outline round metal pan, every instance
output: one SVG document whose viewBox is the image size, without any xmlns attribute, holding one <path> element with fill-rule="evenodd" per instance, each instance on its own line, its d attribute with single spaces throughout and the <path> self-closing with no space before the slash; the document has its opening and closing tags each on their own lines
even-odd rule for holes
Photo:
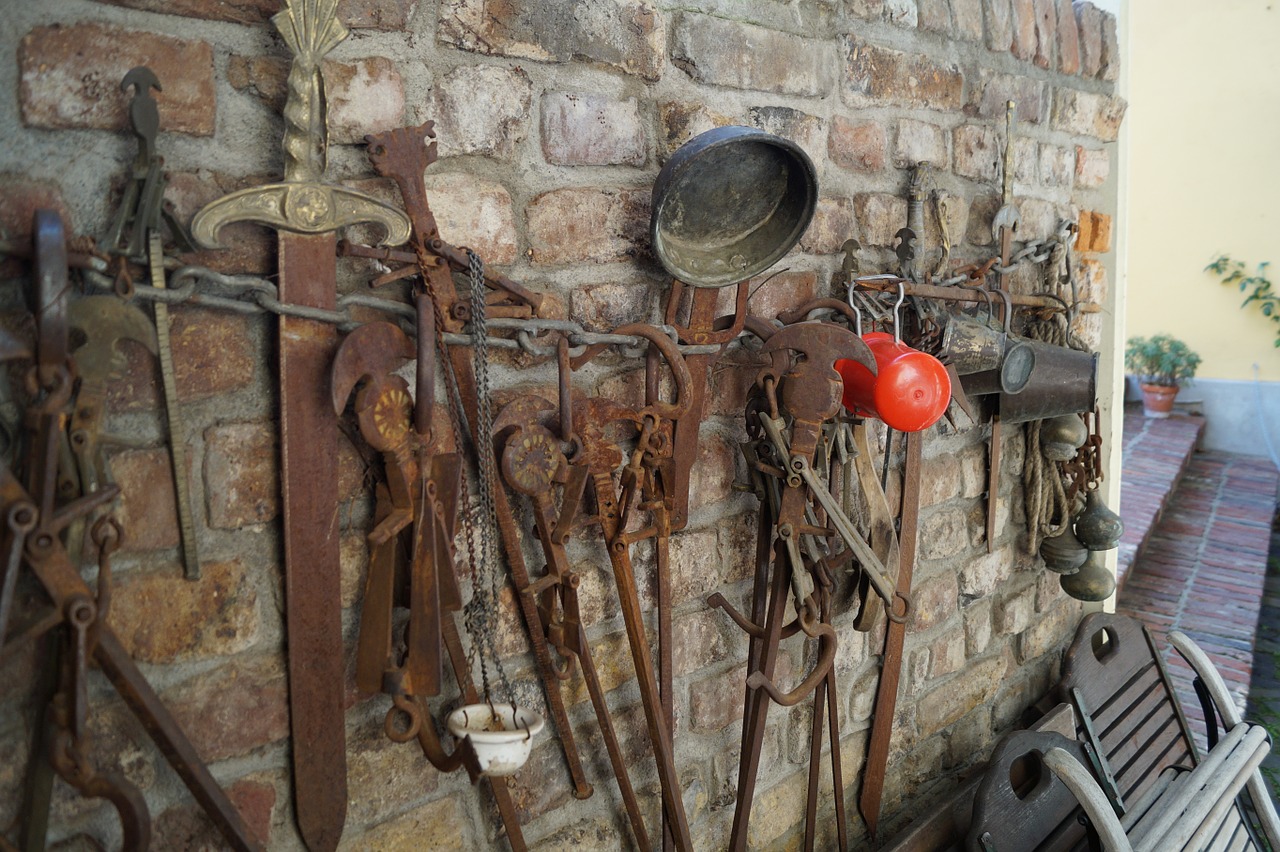
<svg viewBox="0 0 1280 852">
<path fill-rule="evenodd" d="M 735 284 L 766 270 L 790 250 L 808 227 L 817 202 L 817 177 L 810 158 L 795 143 L 754 128 L 729 126 L 706 131 L 683 145 L 664 166 L 654 184 L 650 234 L 655 253 L 666 271 L 686 284 L 702 287 L 721 287 Z"/>
</svg>

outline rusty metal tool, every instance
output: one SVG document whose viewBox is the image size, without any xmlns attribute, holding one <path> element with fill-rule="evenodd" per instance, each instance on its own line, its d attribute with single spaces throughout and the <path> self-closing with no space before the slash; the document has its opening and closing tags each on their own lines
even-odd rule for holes
<svg viewBox="0 0 1280 852">
<path fill-rule="evenodd" d="M 522 397 L 508 404 L 494 420 L 495 437 L 504 437 L 501 468 L 505 481 L 515 491 L 528 497 L 533 507 L 536 533 L 547 561 L 545 575 L 516 592 L 536 600 L 548 641 L 566 661 L 563 677 L 570 677 L 572 660 L 578 660 L 638 849 L 651 849 L 639 804 L 598 676 L 580 612 L 577 589 L 582 579 L 571 569 L 565 549 L 567 537 L 574 524 L 589 473 L 585 465 L 569 465 L 558 438 L 540 422 L 553 407 L 540 397 Z M 558 484 L 562 490 L 561 506 L 557 513 L 551 495 Z"/>
<path fill-rule="evenodd" d="M 634 324 L 615 329 L 616 334 L 642 336 L 657 348 L 670 368 L 675 386 L 676 402 L 656 401 L 636 410 L 607 399 L 593 398 L 575 401 L 573 419 L 581 443 L 580 460 L 589 468 L 597 511 L 596 518 L 602 529 L 613 572 L 662 792 L 663 806 L 673 842 L 681 851 L 693 848 L 675 764 L 671 730 L 667 723 L 643 621 L 634 568 L 630 556 L 631 543 L 663 534 L 657 523 L 629 534 L 625 520 L 635 497 L 635 479 L 624 473 L 622 494 L 615 491 L 614 474 L 625 459 L 622 450 L 605 435 L 611 423 L 630 422 L 640 433 L 630 460 L 635 465 L 649 452 L 657 452 L 670 439 L 669 424 L 687 415 L 691 379 L 685 361 L 670 338 L 653 326 Z M 578 370 L 598 352 L 600 347 L 590 347 L 571 363 Z"/>
<path fill-rule="evenodd" d="M 149 268 L 151 286 L 162 291 L 167 286 L 164 265 L 163 236 L 166 229 L 181 250 L 193 251 L 189 238 L 163 197 L 167 181 L 155 144 L 160 122 L 158 106 L 150 93 L 151 89 L 161 90 L 160 82 L 149 68 L 140 66 L 130 70 L 121 82 L 121 91 L 135 90 L 129 106 L 130 123 L 139 144 L 130 179 L 108 237 L 103 241 L 102 248 L 121 259 L 116 288 L 126 293 L 132 289 L 127 265 L 132 261 L 145 263 Z M 169 305 L 158 299 L 154 304 L 155 328 L 159 358 L 184 571 L 187 580 L 199 579 L 200 570 L 186 454 L 186 430 L 182 422 L 170 338 Z"/>
<path fill-rule="evenodd" d="M 870 834 L 874 837 L 877 829 L 883 794 L 890 740 L 892 732 L 902 665 L 906 623 L 890 621 L 886 634 L 884 653 L 864 771 L 863 785 L 859 800 L 859 807 Z M 906 594 L 910 592 L 917 545 L 920 503 L 920 485 L 923 433 L 906 433 L 906 447 L 899 534 L 900 550 L 900 568 L 897 579 L 897 591 Z"/>
<path fill-rule="evenodd" d="M 338 517 L 332 502 L 337 475 L 337 421 L 326 392 L 328 370 L 337 345 L 333 327 L 314 320 L 282 316 L 279 321 L 282 492 L 284 511 L 285 597 L 295 810 L 302 837 L 313 852 L 335 849 L 341 836 L 347 807 Z M 321 61 L 348 33 L 337 17 L 337 0 L 286 0 L 285 8 L 271 19 L 294 55 L 286 84 L 283 182 L 234 192 L 204 207 L 193 220 L 192 233 L 201 245 L 217 249 L 219 229 L 230 222 L 253 221 L 279 229 L 279 299 L 297 305 L 332 309 L 336 303 L 336 229 L 369 221 L 384 227 L 389 245 L 408 240 L 411 225 L 403 213 L 354 190 L 324 182 L 327 136 Z"/>
<path fill-rule="evenodd" d="M 677 324 L 677 314 L 686 285 L 678 279 L 673 279 L 665 311 L 665 323 L 675 329 L 679 342 L 687 344 L 717 346 L 713 352 L 686 355 L 685 360 L 691 379 L 688 413 L 674 423 L 670 453 L 663 463 L 661 473 L 650 477 L 650 481 L 664 492 L 651 501 L 663 516 L 654 519 L 661 533 L 655 537 L 655 563 L 658 594 L 659 644 L 658 676 L 665 722 L 674 731 L 674 650 L 672 646 L 670 560 L 670 533 L 685 528 L 688 521 L 690 476 L 696 461 L 710 375 L 729 342 L 735 339 L 745 324 L 747 313 L 748 281 L 740 281 L 736 287 L 733 316 L 726 318 L 716 318 L 719 289 L 693 286 L 686 325 Z M 650 403 L 658 397 L 658 349 L 650 347 L 646 363 L 646 398 Z M 675 840 L 664 822 L 663 850 L 671 849 Z"/>
<path fill-rule="evenodd" d="M 459 297 L 450 272 L 454 254 L 458 252 L 442 240 L 427 198 L 424 173 L 437 157 L 432 121 L 415 127 L 405 127 L 367 137 L 370 161 L 379 174 L 397 183 L 412 223 L 413 246 L 423 280 L 424 295 L 433 304 L 437 346 L 442 354 L 443 375 L 450 384 L 450 409 L 458 420 L 455 424 L 460 442 L 467 436 L 461 426 L 461 415 L 465 414 L 473 446 L 494 436 L 479 434 L 477 417 L 479 391 L 469 353 L 461 347 L 446 347 L 440 333 L 460 331 L 471 314 L 472 305 Z M 593 788 L 587 781 L 565 706 L 557 688 L 558 680 L 547 646 L 536 604 L 525 596 L 516 596 L 545 689 L 551 715 L 558 732 L 577 799 L 590 796 Z M 529 583 L 520 537 L 506 492 L 496 487 L 493 494 L 503 553 L 517 589 Z M 453 412 L 453 398 L 460 400 L 462 412 Z M 514 289 L 497 283 L 506 292 L 514 293 Z"/>
<path fill-rule="evenodd" d="M 386 692 L 393 698 L 383 728 L 395 743 L 416 739 L 430 763 L 444 773 L 466 768 L 474 784 L 482 775 L 473 750 L 465 739 L 451 754 L 444 751 L 424 699 L 440 693 L 442 648 L 447 651 L 460 692 L 468 703 L 479 702 L 454 618 L 462 603 L 455 571 L 454 538 L 459 501 L 461 461 L 457 453 L 430 453 L 432 383 L 426 383 L 426 406 L 414 406 L 406 381 L 394 372 L 417 353 L 419 374 L 435 372 L 431 347 L 415 347 L 397 326 L 386 322 L 365 324 L 349 334 L 340 347 L 333 366 L 332 405 L 340 412 L 358 385 L 355 407 L 362 437 L 383 454 L 387 480 L 376 488 L 375 527 L 369 532 L 370 559 L 357 644 L 356 687 L 366 693 Z M 526 848 L 519 822 L 506 782 L 500 779 L 488 779 L 512 849 Z M 399 602 L 410 611 L 403 633 L 403 649 L 394 641 L 394 609 Z M 411 556 L 409 571 L 400 571 L 399 556 L 406 552 Z M 398 588 L 397 576 L 405 576 L 408 590 Z"/>
<path fill-rule="evenodd" d="M 1001 244 L 1002 265 L 1007 264 L 1011 240 L 1021 222 L 1020 212 L 1013 201 L 1013 148 L 1016 102 L 1010 99 L 1006 104 L 1006 131 L 1002 173 L 1002 204 L 993 219 L 992 226 L 993 235 Z"/>
<path fill-rule="evenodd" d="M 105 618 L 110 593 L 110 553 L 119 541 L 119 526 L 104 519 L 95 525 L 94 542 L 99 552 L 98 592 L 91 591 L 69 558 L 60 538 L 69 527 L 118 496 L 118 488 L 107 484 L 79 497 L 60 487 L 59 466 L 74 463 L 62 457 L 57 436 L 69 423 L 76 363 L 69 356 L 65 235 L 58 214 L 43 210 L 36 213 L 36 281 L 34 305 L 37 338 L 30 384 L 36 395 L 27 419 L 30 428 L 25 485 L 5 467 L 0 467 L 0 512 L 13 532 L 25 535 L 19 563 L 29 569 L 53 603 L 50 612 L 14 634 L 0 650 L 0 662 L 8 658 L 16 648 L 66 624 L 71 641 L 62 657 L 64 665 L 60 697 L 52 704 L 53 766 L 85 795 L 108 798 L 120 813 L 127 848 L 145 848 L 149 819 L 142 798 L 118 776 L 95 770 L 89 760 L 85 722 L 88 712 L 85 678 L 90 660 L 97 663 L 233 849 L 258 849 L 259 844 L 199 758 L 195 750 L 126 653 Z M 11 559 L 7 569 L 18 570 Z M 27 832 L 29 843 L 37 839 Z"/>
<path fill-rule="evenodd" d="M 160 124 L 158 107 L 149 90 L 163 91 L 160 82 L 152 70 L 144 66 L 137 66 L 127 72 L 120 84 L 120 91 L 126 93 L 133 87 L 134 95 L 129 106 L 130 125 L 138 142 L 138 151 L 133 164 L 131 176 L 107 237 L 99 246 L 108 253 L 142 262 L 146 261 L 148 253 L 146 244 L 151 231 L 164 228 L 181 251 L 195 251 L 190 237 L 163 196 L 167 178 L 163 170 L 163 158 L 157 154 L 156 139 Z"/>
<path fill-rule="evenodd" d="M 763 537 L 770 542 L 775 531 L 778 539 L 770 546 L 760 542 L 753 615 L 764 613 L 763 625 L 758 617 L 750 620 L 738 613 L 719 596 L 708 601 L 719 606 L 758 642 L 747 681 L 749 690 L 744 708 L 744 731 L 739 773 L 739 786 L 730 849 L 745 850 L 767 714 L 771 700 L 790 707 L 814 691 L 830 675 L 836 647 L 835 631 L 822 620 L 812 572 L 815 568 L 800 548 L 800 538 L 807 532 L 816 532 L 806 515 L 812 484 L 798 472 L 811 466 L 821 436 L 823 423 L 840 412 L 843 383 L 833 366 L 838 358 L 855 359 L 875 373 L 874 359 L 863 340 L 847 329 L 828 323 L 798 323 L 770 335 L 761 351 L 774 359 L 756 378 L 765 399 L 757 414 L 760 424 L 781 421 L 784 410 L 792 419 L 790 440 L 784 443 L 771 437 L 767 445 L 783 481 L 777 501 L 776 524 Z M 787 631 L 782 622 L 788 592 L 795 598 L 799 628 L 809 637 L 819 639 L 819 659 L 813 670 L 792 689 L 784 693 L 773 681 L 780 641 Z M 767 549 L 774 551 L 767 606 L 763 604 L 762 588 Z"/>
<path fill-rule="evenodd" d="M 119 491 L 112 485 L 50 513 L 36 512 L 36 524 L 29 536 L 24 561 L 52 599 L 54 620 L 42 618 L 0 650 L 0 660 L 11 655 L 15 643 L 25 643 L 58 624 L 69 624 L 76 638 L 71 657 L 77 673 L 73 686 L 77 710 L 70 719 L 74 724 L 83 710 L 83 676 L 90 658 L 97 664 L 232 848 L 251 851 L 262 847 L 200 759 L 198 753 L 142 675 L 110 627 L 101 619 L 102 591 L 94 594 L 73 567 L 59 539 L 59 532 L 73 519 L 84 515 L 113 498 Z M 128 832 L 138 832 L 145 810 L 122 789 L 107 775 L 91 772 L 75 776 L 86 795 L 107 797 L 117 806 Z M 0 511 L 7 513 L 35 504 L 33 497 L 6 469 L 0 469 Z M 92 769 L 77 757 L 84 743 L 62 739 L 61 751 L 65 759 L 54 764 L 64 774 Z M 37 474 L 43 473 L 56 461 L 47 455 Z M 96 641 L 89 642 L 89 630 L 97 633 Z"/>
<path fill-rule="evenodd" d="M 402 682 L 401 690 L 428 697 L 439 693 L 442 673 L 440 596 L 436 544 L 440 531 L 431 507 L 441 490 L 448 490 L 456 503 L 459 468 L 457 454 L 439 460 L 453 469 L 453 478 L 430 479 L 430 473 L 444 471 L 425 455 L 425 433 L 429 433 L 429 419 L 422 424 L 417 448 L 413 447 L 410 413 L 414 405 L 407 382 L 394 371 L 416 355 L 414 346 L 400 329 L 390 322 L 367 323 L 348 334 L 337 351 L 332 370 L 332 405 L 340 414 L 353 390 L 360 385 L 355 407 L 361 434 L 371 447 L 383 454 L 386 481 L 377 524 L 367 537 L 372 550 L 395 546 L 394 538 L 403 530 L 412 527 L 411 566 L 407 583 L 409 615 L 402 666 L 392 640 L 394 568 L 386 558 L 372 558 L 357 650 L 357 687 L 368 693 L 386 690 L 388 678 Z M 435 364 L 431 359 L 418 365 L 421 372 L 432 372 Z"/>
<path fill-rule="evenodd" d="M 1013 237 L 1021 219 L 1019 212 L 1013 201 L 1013 135 L 1015 102 L 1011 100 L 1006 103 L 1006 135 L 1003 159 L 1002 188 L 1002 205 L 993 219 L 993 231 L 1000 244 L 1000 262 L 1002 267 L 1008 265 L 1011 259 Z M 1003 435 L 998 401 L 992 418 L 987 483 L 986 545 L 988 554 L 995 551 L 996 526 L 999 507 L 999 483 Z M 1000 272 L 1000 290 L 1008 291 L 1008 275 Z M 1011 330 L 1010 323 L 1011 317 L 1005 316 L 1005 328 Z"/>
<path fill-rule="evenodd" d="M 157 334 L 150 321 L 140 309 L 113 296 L 83 297 L 72 302 L 68 311 L 68 325 L 83 335 L 84 343 L 75 353 L 80 382 L 76 403 L 69 425 L 71 449 L 76 460 L 82 492 L 92 492 L 100 486 L 106 467 L 101 451 L 101 443 L 130 444 L 129 440 L 121 436 L 104 435 L 102 431 L 109 380 L 118 376 L 125 363 L 123 354 L 118 348 L 120 341 L 129 340 L 139 343 L 153 355 L 157 353 Z M 73 541 L 71 550 L 77 549 Z"/>
<path fill-rule="evenodd" d="M 157 342 L 169 437 L 170 451 L 185 575 L 188 580 L 196 580 L 201 576 L 193 509 L 191 504 L 186 445 L 186 430 L 180 414 L 180 400 L 178 396 L 170 335 L 171 327 L 168 305 L 158 299 L 154 305 Z M 151 230 L 148 243 L 148 256 L 152 286 L 159 290 L 166 289 L 163 252 L 159 231 Z"/>
</svg>

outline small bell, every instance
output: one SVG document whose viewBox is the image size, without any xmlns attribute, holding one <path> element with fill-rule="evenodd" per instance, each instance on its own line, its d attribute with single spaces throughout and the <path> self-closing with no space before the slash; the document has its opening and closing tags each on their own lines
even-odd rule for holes
<svg viewBox="0 0 1280 852">
<path fill-rule="evenodd" d="M 1114 593 L 1116 586 L 1115 576 L 1105 567 L 1105 554 L 1101 551 L 1092 551 L 1086 561 L 1076 573 L 1060 576 L 1060 586 L 1066 594 L 1078 600 L 1089 602 L 1099 602 L 1107 600 Z"/>
<path fill-rule="evenodd" d="M 1040 445 L 1042 454 L 1047 458 L 1054 461 L 1069 461 L 1075 457 L 1079 448 L 1083 446 L 1088 437 L 1088 431 L 1083 420 L 1077 414 L 1066 414 L 1043 420 L 1040 429 Z"/>
<path fill-rule="evenodd" d="M 1073 532 L 1070 525 L 1066 525 L 1061 534 L 1044 539 L 1040 548 L 1040 554 L 1048 570 L 1061 574 L 1073 574 L 1083 565 L 1091 552 L 1081 544 Z"/>
<path fill-rule="evenodd" d="M 1091 551 L 1102 551 L 1109 550 L 1117 546 L 1124 529 L 1122 519 L 1105 505 L 1098 490 L 1088 492 L 1085 509 L 1075 519 L 1075 534 L 1081 544 Z"/>
</svg>

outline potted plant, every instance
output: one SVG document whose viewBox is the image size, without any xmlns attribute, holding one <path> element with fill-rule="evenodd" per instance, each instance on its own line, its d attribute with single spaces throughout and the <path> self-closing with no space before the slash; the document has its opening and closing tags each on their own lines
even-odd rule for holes
<svg viewBox="0 0 1280 852">
<path fill-rule="evenodd" d="M 1201 361 L 1200 356 L 1191 350 L 1184 342 L 1164 333 L 1148 337 L 1131 337 L 1127 342 L 1125 354 L 1126 369 L 1139 377 L 1143 394 L 1144 412 L 1148 417 L 1159 418 L 1168 417 L 1181 384 L 1193 377 Z"/>
</svg>

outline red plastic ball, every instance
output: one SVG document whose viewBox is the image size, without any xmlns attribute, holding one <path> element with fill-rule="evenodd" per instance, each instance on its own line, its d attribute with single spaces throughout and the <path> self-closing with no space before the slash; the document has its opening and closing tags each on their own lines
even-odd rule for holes
<svg viewBox="0 0 1280 852">
<path fill-rule="evenodd" d="M 906 432 L 920 431 L 936 423 L 946 410 L 951 398 L 950 378 L 941 362 L 932 356 L 895 341 L 892 334 L 873 332 L 863 336 L 876 361 L 879 375 L 873 376 L 867 368 L 858 362 L 844 359 L 836 361 L 834 366 L 844 380 L 843 402 L 847 410 L 858 415 L 878 418 L 897 431 Z"/>
</svg>

